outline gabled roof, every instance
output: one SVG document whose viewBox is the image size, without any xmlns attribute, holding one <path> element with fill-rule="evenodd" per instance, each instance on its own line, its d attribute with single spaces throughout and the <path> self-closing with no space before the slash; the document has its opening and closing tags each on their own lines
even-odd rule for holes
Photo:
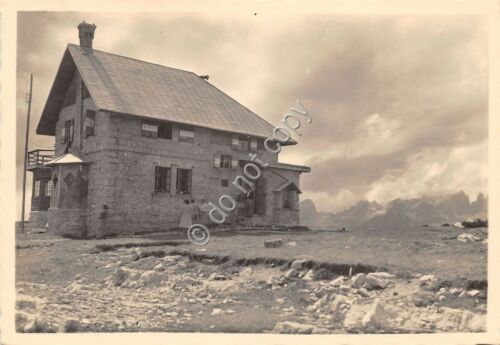
<svg viewBox="0 0 500 345">
<path fill-rule="evenodd" d="M 302 193 L 300 189 L 297 187 L 295 183 L 289 180 L 290 181 L 287 181 L 275 188 L 274 191 L 278 192 L 282 191 L 286 189 L 291 189 L 297 191 L 298 193 Z"/>
<path fill-rule="evenodd" d="M 272 134 L 272 125 L 205 80 L 191 72 L 167 67 L 101 51 L 69 44 L 65 52 L 37 128 L 37 134 L 55 135 L 55 124 L 64 100 L 65 93 L 75 70 L 78 70 L 96 106 L 100 110 L 192 125 L 267 138 Z"/>
<path fill-rule="evenodd" d="M 62 164 L 81 164 L 86 163 L 85 161 L 71 153 L 66 153 L 44 164 L 44 165 L 49 166 L 57 165 Z"/>
</svg>

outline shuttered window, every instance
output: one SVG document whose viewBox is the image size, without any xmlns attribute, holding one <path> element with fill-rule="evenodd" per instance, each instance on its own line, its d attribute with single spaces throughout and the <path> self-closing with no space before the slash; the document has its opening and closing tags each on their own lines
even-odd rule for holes
<svg viewBox="0 0 500 345">
<path fill-rule="evenodd" d="M 179 131 L 179 141 L 182 142 L 190 143 L 194 143 L 194 132 L 193 128 L 189 127 L 181 127 Z"/>
<path fill-rule="evenodd" d="M 155 168 L 155 191 L 156 193 L 160 193 L 164 192 L 168 193 L 170 192 L 171 176 L 171 169 L 167 167 L 163 167 L 157 166 Z"/>
<path fill-rule="evenodd" d="M 151 137 L 155 138 L 158 137 L 158 125 L 156 124 L 145 122 L 143 122 L 142 125 L 142 135 L 146 137 Z"/>
<path fill-rule="evenodd" d="M 177 169 L 177 181 L 176 185 L 177 193 L 180 194 L 189 194 L 191 193 L 192 181 L 192 170 L 190 169 L 179 169 L 181 168 Z"/>
<path fill-rule="evenodd" d="M 258 147 L 257 139 L 255 138 L 251 138 L 250 143 L 250 151 L 255 152 L 257 151 Z"/>
<path fill-rule="evenodd" d="M 86 112 L 85 125 L 85 136 L 87 137 L 96 135 L 95 134 L 95 122 L 96 112 L 92 110 L 87 110 Z"/>
</svg>

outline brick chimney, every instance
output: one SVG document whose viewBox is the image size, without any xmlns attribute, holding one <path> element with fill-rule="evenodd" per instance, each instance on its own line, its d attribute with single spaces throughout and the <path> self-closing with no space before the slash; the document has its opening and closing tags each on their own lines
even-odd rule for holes
<svg viewBox="0 0 500 345">
<path fill-rule="evenodd" d="M 96 24 L 89 24 L 84 21 L 78 25 L 80 44 L 81 48 L 82 47 L 92 48 L 92 44 L 94 36 L 94 32 L 96 28 Z"/>
</svg>

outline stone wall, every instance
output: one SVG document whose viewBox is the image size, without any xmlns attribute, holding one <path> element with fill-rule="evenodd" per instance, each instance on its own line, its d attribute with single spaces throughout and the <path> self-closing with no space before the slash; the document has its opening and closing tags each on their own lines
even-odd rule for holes
<svg viewBox="0 0 500 345">
<path fill-rule="evenodd" d="M 83 209 L 67 209 L 49 208 L 48 213 L 48 226 L 47 233 L 54 235 L 76 237 L 78 238 L 83 237 L 87 237 L 87 225 L 86 227 L 87 210 Z"/>
<path fill-rule="evenodd" d="M 80 87 L 78 87 L 76 103 L 62 109 L 56 127 L 56 156 L 63 154 L 66 146 L 60 139 L 65 120 L 75 119 L 75 123 L 73 143 L 69 151 L 78 155 L 88 162 L 88 197 L 85 205 L 81 205 L 80 209 L 64 209 L 64 206 L 51 199 L 51 206 L 49 226 L 55 226 L 54 232 L 68 233 L 69 229 L 92 236 L 168 229 L 177 226 L 180 218 L 181 208 L 185 199 L 192 199 L 216 202 L 222 194 L 236 195 L 240 192 L 231 184 L 235 177 L 243 174 L 242 167 L 226 168 L 214 167 L 214 156 L 222 154 L 231 155 L 233 160 L 249 160 L 248 152 L 233 148 L 231 144 L 225 145 L 211 143 L 212 130 L 194 126 L 194 143 L 179 142 L 180 125 L 173 123 L 172 139 L 153 138 L 142 136 L 142 120 L 137 117 L 97 111 L 95 121 L 95 135 L 89 137 L 81 136 L 83 132 L 81 111 L 84 115 L 87 109 L 97 110 L 90 97 L 80 102 Z M 284 216 L 276 216 L 280 211 L 272 192 L 273 188 L 282 183 L 285 179 L 266 171 L 268 191 L 266 200 L 267 212 L 264 217 L 269 223 L 285 220 Z M 176 194 L 176 183 L 177 169 L 192 169 L 192 189 L 190 195 Z M 171 168 L 170 192 L 155 193 L 155 166 Z M 259 149 L 257 153 L 262 160 L 268 162 L 277 162 L 277 155 L 269 153 L 264 149 Z M 282 169 L 274 169 L 280 174 L 298 184 L 299 173 Z M 222 179 L 228 180 L 228 187 L 222 186 Z M 77 82 L 81 84 L 81 79 L 76 74 Z M 287 219 L 295 219 L 294 215 L 289 215 Z M 59 194 L 52 199 L 60 199 Z M 63 225 L 68 220 L 68 226 Z"/>
</svg>

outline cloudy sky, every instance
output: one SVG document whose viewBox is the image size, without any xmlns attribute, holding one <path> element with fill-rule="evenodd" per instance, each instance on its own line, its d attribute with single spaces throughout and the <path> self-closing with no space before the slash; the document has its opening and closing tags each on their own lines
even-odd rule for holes
<svg viewBox="0 0 500 345">
<path fill-rule="evenodd" d="M 312 198 L 320 211 L 339 211 L 363 199 L 386 202 L 395 198 L 448 193 L 463 190 L 474 198 L 478 192 L 487 192 L 488 60 L 487 20 L 476 16 L 413 16 L 275 15 L 251 12 L 246 15 L 218 16 L 196 13 L 162 14 L 23 12 L 18 16 L 18 131 L 17 142 L 18 196 L 22 185 L 22 158 L 25 124 L 25 93 L 29 72 L 35 75 L 29 149 L 53 147 L 53 138 L 35 135 L 35 129 L 67 42 L 78 44 L 77 24 L 83 20 L 97 24 L 93 48 L 147 61 L 209 75 L 212 83 L 273 124 L 278 124 L 286 110 L 299 98 L 313 116 L 313 123 L 305 126 L 297 146 L 284 148 L 279 161 L 312 166 L 312 172 L 301 177 L 302 199 Z"/>
</svg>

